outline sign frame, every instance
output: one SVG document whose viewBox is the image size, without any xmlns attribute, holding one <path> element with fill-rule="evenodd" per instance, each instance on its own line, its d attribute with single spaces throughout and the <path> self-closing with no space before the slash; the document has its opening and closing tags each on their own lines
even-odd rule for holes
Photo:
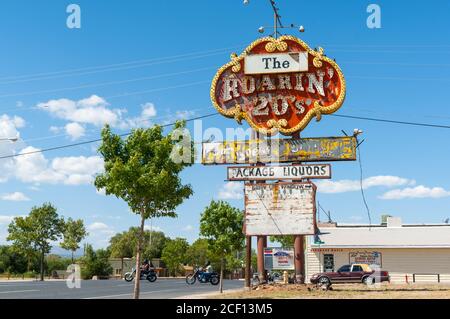
<svg viewBox="0 0 450 319">
<path fill-rule="evenodd" d="M 314 183 L 310 182 L 281 182 L 277 183 L 258 183 L 254 184 L 250 183 L 245 183 L 244 190 L 244 222 L 243 233 L 247 236 L 269 236 L 292 235 L 314 235 L 317 228 L 316 213 L 317 210 L 316 205 L 316 201 L 317 187 Z M 312 192 L 311 195 L 311 204 L 310 202 L 312 212 L 307 214 L 311 216 L 311 231 L 299 233 L 294 233 L 282 232 L 277 223 L 276 227 L 278 228 L 279 232 L 273 232 L 269 231 L 262 233 L 257 233 L 253 230 L 250 234 L 248 231 L 248 201 L 249 203 L 248 195 L 245 190 L 245 186 L 251 186 L 255 187 L 260 186 L 293 186 L 296 185 L 311 185 Z M 263 204 L 263 205 L 267 211 L 270 209 Z M 279 210 L 281 211 L 286 208 L 280 207 Z M 271 218 L 273 219 L 273 213 L 270 213 Z M 296 199 L 299 201 L 301 199 Z M 282 202 L 285 203 L 285 200 Z"/>
<path fill-rule="evenodd" d="M 285 35 L 278 38 L 266 37 L 259 38 L 253 42 L 239 55 L 231 53 L 231 61 L 219 68 L 212 81 L 210 92 L 210 97 L 213 105 L 219 113 L 229 118 L 233 118 L 240 124 L 244 118 L 254 130 L 265 135 L 273 135 L 279 132 L 284 135 L 291 135 L 304 129 L 314 117 L 319 122 L 323 114 L 331 114 L 337 111 L 343 104 L 346 94 L 346 84 L 344 76 L 340 68 L 336 62 L 325 55 L 323 49 L 313 50 L 303 41 L 296 37 L 289 35 Z M 296 53 L 305 51 L 308 55 L 308 69 L 309 73 L 299 72 L 293 78 L 300 77 L 297 84 L 292 83 L 291 87 L 299 89 L 288 89 L 293 94 L 286 94 L 287 90 L 280 86 L 270 91 L 261 92 L 257 90 L 247 94 L 239 95 L 246 89 L 234 87 L 235 83 L 231 89 L 234 92 L 231 99 L 227 99 L 220 100 L 227 90 L 222 91 L 222 86 L 227 75 L 241 78 L 244 74 L 245 64 L 244 60 L 246 56 L 254 54 L 277 53 Z M 266 101 L 260 100 L 256 106 L 253 101 L 254 97 L 258 99 L 260 95 L 269 95 L 277 96 L 284 94 L 284 98 L 289 98 L 288 112 L 282 107 L 284 111 L 282 115 L 272 110 L 280 107 L 278 99 L 271 101 L 272 106 L 267 108 L 267 116 L 252 112 L 255 108 Z M 319 94 L 311 87 L 311 83 L 317 83 L 317 76 L 325 89 L 328 85 L 328 94 Z M 295 74 L 291 72 L 273 73 L 262 74 L 262 76 L 290 74 Z M 268 81 L 263 79 L 254 79 L 254 84 L 259 81 Z M 309 83 L 302 83 L 301 76 Z M 312 93 L 318 95 L 313 97 Z"/>
<path fill-rule="evenodd" d="M 256 140 L 212 142 L 202 143 L 202 164 L 207 165 L 229 165 L 246 164 L 269 163 L 311 162 L 350 161 L 356 161 L 356 153 L 357 139 L 353 136 L 345 136 L 341 137 L 330 137 L 310 138 L 290 139 Z M 231 153 L 231 155 L 223 154 L 227 152 Z M 332 153 L 341 152 L 337 155 Z M 278 155 L 274 153 L 278 151 Z M 222 153 L 220 154 L 220 147 Z M 212 148 L 217 147 L 217 149 Z"/>
<path fill-rule="evenodd" d="M 227 181 L 255 181 L 278 180 L 295 180 L 295 181 L 311 179 L 331 179 L 332 177 L 331 164 L 296 164 L 292 165 L 288 165 L 266 166 L 262 165 L 250 166 L 227 166 Z M 305 167 L 303 168 L 312 167 L 318 167 L 316 166 L 326 167 L 327 172 L 326 175 L 303 175 L 299 177 L 293 176 L 286 176 L 276 175 L 276 171 L 274 176 L 262 176 L 254 177 L 256 176 L 248 177 L 236 178 L 230 177 L 230 171 L 234 169 L 246 169 L 250 170 L 255 169 L 263 169 L 261 170 L 270 169 L 284 171 L 285 167 L 291 171 L 292 168 L 296 168 Z"/>
</svg>

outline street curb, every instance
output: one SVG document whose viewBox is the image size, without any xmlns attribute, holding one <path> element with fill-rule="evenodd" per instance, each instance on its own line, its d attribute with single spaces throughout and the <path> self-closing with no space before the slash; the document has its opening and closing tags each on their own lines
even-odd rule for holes
<svg viewBox="0 0 450 319">
<path fill-rule="evenodd" d="M 207 297 L 216 296 L 221 296 L 237 292 L 247 291 L 247 289 L 245 288 L 239 288 L 235 289 L 230 289 L 224 290 L 222 294 L 219 293 L 221 292 L 215 291 L 217 292 L 212 292 L 200 294 L 197 294 L 182 296 L 174 298 L 172 299 L 210 299 Z"/>
</svg>

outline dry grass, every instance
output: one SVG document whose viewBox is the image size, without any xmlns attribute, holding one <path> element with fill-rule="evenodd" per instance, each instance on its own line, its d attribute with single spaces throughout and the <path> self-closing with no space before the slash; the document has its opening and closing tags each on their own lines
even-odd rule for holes
<svg viewBox="0 0 450 319">
<path fill-rule="evenodd" d="M 368 287 L 362 284 L 349 284 L 333 285 L 332 290 L 326 291 L 321 290 L 312 285 L 280 285 L 263 285 L 249 292 L 240 292 L 227 294 L 220 296 L 214 296 L 211 298 L 235 298 L 240 299 L 244 298 L 283 299 L 374 299 L 450 299 L 450 285 L 435 285 L 415 284 L 405 285 L 385 284 L 375 287 Z"/>
</svg>

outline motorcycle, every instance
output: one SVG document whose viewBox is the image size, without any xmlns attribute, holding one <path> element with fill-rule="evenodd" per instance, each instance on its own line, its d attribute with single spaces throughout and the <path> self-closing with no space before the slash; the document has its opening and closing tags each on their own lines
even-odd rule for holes
<svg viewBox="0 0 450 319">
<path fill-rule="evenodd" d="M 200 268 L 196 268 L 193 274 L 187 275 L 186 278 L 186 283 L 190 285 L 193 285 L 197 280 L 201 283 L 210 283 L 213 285 L 218 285 L 220 281 L 220 275 L 216 272 L 210 272 L 212 273 L 205 272 Z"/>
<path fill-rule="evenodd" d="M 140 274 L 141 280 L 146 279 L 150 282 L 154 282 L 157 280 L 157 276 L 155 271 L 152 269 L 148 270 L 150 271 L 145 272 L 141 271 Z M 133 267 L 131 272 L 127 272 L 124 276 L 125 281 L 130 282 L 135 278 L 136 274 L 136 269 L 134 268 Z"/>
<path fill-rule="evenodd" d="M 278 272 L 267 272 L 266 276 L 267 282 L 268 283 L 273 283 L 277 281 L 281 281 L 282 279 L 282 275 Z M 253 285 L 257 285 L 261 284 L 260 278 L 258 273 L 254 273 L 252 277 L 252 283 Z"/>
</svg>

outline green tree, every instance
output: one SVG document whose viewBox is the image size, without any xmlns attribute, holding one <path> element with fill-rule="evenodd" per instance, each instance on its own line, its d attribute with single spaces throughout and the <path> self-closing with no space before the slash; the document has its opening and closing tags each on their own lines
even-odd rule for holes
<svg viewBox="0 0 450 319">
<path fill-rule="evenodd" d="M 108 250 L 102 249 L 95 251 L 91 245 L 87 244 L 85 247 L 85 254 L 82 260 L 82 277 L 85 279 L 90 279 L 94 276 L 108 276 L 113 273 L 113 269 L 109 262 L 109 258 L 110 256 Z"/>
<path fill-rule="evenodd" d="M 68 266 L 72 263 L 71 259 L 67 258 L 64 258 L 58 255 L 50 254 L 46 256 L 45 261 L 45 267 L 48 273 L 51 274 L 55 271 L 60 270 L 66 270 Z"/>
<path fill-rule="evenodd" d="M 175 276 L 180 272 L 180 266 L 186 263 L 186 251 L 188 250 L 189 246 L 188 242 L 183 238 L 176 238 L 168 241 L 162 252 L 162 260 L 168 268 L 170 273 Z"/>
<path fill-rule="evenodd" d="M 163 249 L 168 241 L 168 237 L 166 237 L 164 233 L 160 231 L 146 231 L 144 236 L 143 251 L 143 257 L 150 260 L 154 258 L 161 258 Z"/>
<path fill-rule="evenodd" d="M 183 185 L 179 175 L 184 168 L 191 165 L 192 161 L 185 163 L 177 160 L 176 155 L 183 156 L 182 152 L 177 145 L 183 138 L 178 132 L 184 129 L 186 123 L 178 122 L 175 126 L 176 131 L 164 136 L 162 127 L 156 126 L 146 129 L 136 129 L 124 140 L 118 135 L 112 133 L 110 127 L 106 125 L 102 132 L 102 143 L 99 150 L 104 159 L 105 172 L 96 177 L 95 186 L 99 189 L 104 189 L 107 195 L 113 195 L 126 201 L 132 212 L 140 215 L 140 225 L 137 243 L 136 266 L 137 278 L 140 278 L 140 264 L 143 245 L 145 220 L 149 218 L 166 217 L 176 217 L 175 208 L 192 195 L 191 185 Z M 134 299 L 139 298 L 140 280 L 135 280 Z"/>
<path fill-rule="evenodd" d="M 292 235 L 285 235 L 281 236 L 270 236 L 270 241 L 280 243 L 283 248 L 287 248 L 295 246 L 294 245 L 294 236 Z"/>
<path fill-rule="evenodd" d="M 196 266 L 201 266 L 206 265 L 207 261 L 211 261 L 211 254 L 209 250 L 208 249 L 208 243 L 207 239 L 201 238 L 199 238 L 189 247 L 186 253 L 186 262 L 191 265 Z"/>
<path fill-rule="evenodd" d="M 200 235 L 208 239 L 209 248 L 218 256 L 219 256 L 221 261 L 220 266 L 220 292 L 223 293 L 223 273 L 226 256 L 242 249 L 245 237 L 242 232 L 243 224 L 243 213 L 238 209 L 231 206 L 227 203 L 223 201 L 211 201 L 210 205 L 206 207 L 201 216 L 200 225 Z"/>
<path fill-rule="evenodd" d="M 27 271 L 28 263 L 26 256 L 23 255 L 14 250 L 11 246 L 5 246 L 0 246 L 0 273 L 6 273 L 4 272 L 15 274 L 23 273 Z"/>
<path fill-rule="evenodd" d="M 9 234 L 7 238 L 8 241 L 13 241 L 13 246 L 17 247 L 19 251 L 25 251 L 27 254 L 30 250 L 34 250 L 39 253 L 40 265 L 40 280 L 44 281 L 44 262 L 45 254 L 49 253 L 51 249 L 51 242 L 56 240 L 61 237 L 64 227 L 64 220 L 58 216 L 56 208 L 49 203 L 45 203 L 40 207 L 33 207 L 30 213 L 27 217 L 16 217 L 10 224 L 8 228 Z"/>
<path fill-rule="evenodd" d="M 109 248 L 112 257 L 121 259 L 121 275 L 123 278 L 124 266 L 124 258 L 129 258 L 133 257 L 134 253 L 135 246 L 134 241 L 129 231 L 126 232 L 118 233 L 112 237 L 111 236 Z"/>
<path fill-rule="evenodd" d="M 59 245 L 64 249 L 71 251 L 71 258 L 72 264 L 74 261 L 74 252 L 80 248 L 79 244 L 88 234 L 86 231 L 83 221 L 81 219 L 77 220 L 73 220 L 72 218 L 68 218 L 67 223 L 66 221 L 64 225 L 63 238 L 63 242 Z"/>
</svg>

